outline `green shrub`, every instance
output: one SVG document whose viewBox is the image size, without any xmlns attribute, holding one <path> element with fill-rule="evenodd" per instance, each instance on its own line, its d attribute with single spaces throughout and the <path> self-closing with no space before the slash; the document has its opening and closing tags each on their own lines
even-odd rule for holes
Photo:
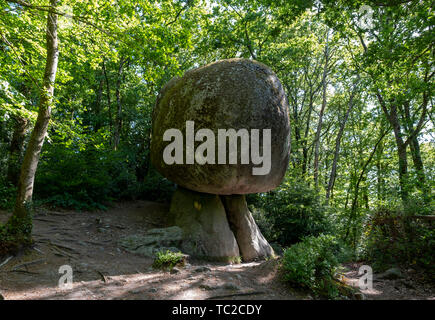
<svg viewBox="0 0 435 320">
<path fill-rule="evenodd" d="M 268 241 L 276 241 L 282 246 L 289 246 L 300 241 L 305 237 L 310 236 L 317 236 L 323 233 L 330 233 L 332 229 L 332 225 L 329 216 L 330 212 L 328 207 L 323 205 L 318 194 L 303 181 L 291 180 L 287 179 L 280 187 L 271 192 L 248 197 L 248 202 L 265 213 L 266 218 L 262 220 L 263 230 L 268 236 Z"/>
<path fill-rule="evenodd" d="M 274 227 L 272 219 L 269 216 L 265 210 L 261 208 L 257 208 L 251 205 L 249 208 L 259 228 L 263 235 L 266 239 L 270 240 L 274 239 L 275 235 Z"/>
<path fill-rule="evenodd" d="M 122 163 L 114 164 L 115 158 L 110 151 L 98 150 L 91 148 L 82 150 L 78 150 L 72 147 L 68 148 L 61 145 L 47 145 L 41 159 L 35 180 L 35 196 L 36 200 L 56 206 L 72 208 L 79 210 L 88 209 L 94 209 L 98 208 L 111 200 L 110 195 L 118 191 L 114 183 L 114 177 L 119 174 L 118 169 L 113 169 L 116 167 L 122 167 Z"/>
<path fill-rule="evenodd" d="M 0 182 L 0 208 L 3 209 L 8 210 L 13 208 L 15 200 L 16 194 L 16 189 L 13 185 L 8 182 L 1 179 Z"/>
<path fill-rule="evenodd" d="M 104 209 L 108 203 L 114 200 L 128 200 L 143 199 L 155 201 L 169 201 L 175 186 L 151 168 L 146 176 L 139 181 L 137 173 L 138 160 L 145 161 L 137 158 L 140 156 L 125 148 L 113 150 L 110 146 L 106 148 L 102 147 L 98 148 L 92 144 L 80 145 L 65 145 L 61 143 L 56 144 L 46 145 L 40 162 L 35 180 L 35 200 L 39 203 L 80 210 Z"/>
<path fill-rule="evenodd" d="M 337 283 L 334 279 L 335 272 L 339 265 L 337 257 L 340 247 L 335 237 L 328 235 L 321 235 L 317 237 L 306 237 L 300 242 L 291 246 L 284 251 L 282 262 L 282 269 L 284 281 L 295 287 L 300 287 L 311 290 L 316 294 L 332 298 L 337 297 L 339 292 L 337 287 Z"/>
<path fill-rule="evenodd" d="M 435 231 L 433 227 L 429 222 L 422 219 L 416 219 L 414 213 L 416 211 L 408 212 L 398 209 L 392 209 L 382 208 L 372 213 L 365 228 L 365 237 L 364 258 L 371 262 L 376 270 L 383 270 L 398 264 L 421 268 L 427 271 L 431 278 L 435 280 Z"/>
<path fill-rule="evenodd" d="M 140 198 L 147 200 L 161 202 L 169 202 L 175 189 L 175 184 L 165 178 L 161 175 L 153 168 L 151 168 L 147 176 L 145 177 L 145 181 L 141 184 L 140 191 Z"/>
<path fill-rule="evenodd" d="M 104 205 L 95 201 L 87 195 L 86 190 L 82 190 L 76 194 L 72 195 L 66 192 L 41 199 L 42 200 L 35 201 L 36 205 L 42 205 L 46 204 L 53 207 L 69 208 L 73 208 L 81 211 L 87 210 L 91 211 L 96 209 L 105 210 L 108 208 Z"/>
<path fill-rule="evenodd" d="M 33 241 L 31 236 L 32 228 L 33 228 L 32 221 L 32 214 L 30 214 L 25 218 L 19 219 L 15 216 L 11 217 L 6 224 L 0 226 L 0 257 L 11 253 L 16 254 L 20 249 L 31 245 Z M 26 210 L 32 210 L 29 205 Z"/>
<path fill-rule="evenodd" d="M 170 270 L 179 264 L 184 264 L 184 255 L 180 252 L 175 252 L 168 250 L 165 251 L 161 250 L 162 251 L 158 251 L 155 255 L 155 259 L 152 266 L 155 269 L 164 269 L 164 270 L 168 269 Z"/>
</svg>

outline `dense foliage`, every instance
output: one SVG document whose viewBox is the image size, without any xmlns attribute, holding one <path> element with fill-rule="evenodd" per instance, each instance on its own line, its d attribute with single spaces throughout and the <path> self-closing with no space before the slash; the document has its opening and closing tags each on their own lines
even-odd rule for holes
<svg viewBox="0 0 435 320">
<path fill-rule="evenodd" d="M 333 227 L 332 222 L 333 215 L 330 209 L 321 200 L 319 195 L 304 181 L 299 181 L 291 178 L 285 180 L 280 187 L 266 194 L 253 195 L 248 198 L 257 221 L 261 229 L 269 239 L 278 243 L 282 246 L 289 246 L 300 241 L 305 237 L 310 236 L 317 236 L 323 233 L 332 232 Z"/>
<path fill-rule="evenodd" d="M 317 237 L 312 236 L 304 238 L 301 242 L 293 245 L 284 251 L 283 258 L 282 267 L 284 274 L 284 280 L 292 285 L 301 286 L 304 288 L 310 289 L 317 294 L 333 298 L 338 296 L 339 292 L 337 288 L 335 277 L 335 273 L 339 265 L 339 261 L 337 257 L 340 250 L 339 244 L 333 236 L 321 235 Z"/>
<path fill-rule="evenodd" d="M 375 270 L 382 270 L 388 267 L 399 264 L 406 265 L 416 268 L 423 269 L 431 279 L 431 281 L 435 281 L 435 232 L 429 222 L 416 219 L 414 215 L 404 214 L 399 210 L 394 211 L 384 208 L 373 213 L 369 219 L 365 228 L 366 232 L 366 238 L 364 242 L 364 246 L 365 257 L 372 263 Z"/>
</svg>

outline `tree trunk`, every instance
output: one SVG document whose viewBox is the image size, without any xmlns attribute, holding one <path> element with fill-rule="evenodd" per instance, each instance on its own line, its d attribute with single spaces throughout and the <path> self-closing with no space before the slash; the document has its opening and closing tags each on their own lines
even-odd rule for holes
<svg viewBox="0 0 435 320">
<path fill-rule="evenodd" d="M 426 202 L 430 202 L 430 191 L 426 184 L 426 179 L 423 162 L 421 156 L 420 146 L 418 140 L 418 136 L 419 135 L 415 134 L 410 137 L 410 141 L 409 143 L 413 162 L 417 175 L 418 182 L 417 183 L 417 188 L 421 191 Z M 404 108 L 405 124 L 406 122 L 408 132 L 411 132 L 413 127 L 413 122 L 411 117 L 409 101 L 404 102 Z"/>
<path fill-rule="evenodd" d="M 298 153 L 300 149 L 299 148 L 301 144 L 301 137 L 299 119 L 299 115 L 298 111 L 297 102 L 296 98 L 293 100 L 295 100 L 293 104 L 293 125 L 295 133 L 295 139 L 296 149 Z M 298 154 L 297 160 L 294 163 L 293 161 L 294 167 L 296 169 L 297 164 L 300 164 L 300 159 Z"/>
<path fill-rule="evenodd" d="M 392 105 L 390 109 L 389 118 L 390 124 L 392 125 L 396 143 L 399 162 L 398 161 L 399 169 L 399 179 L 401 198 L 404 204 L 407 202 L 408 196 L 408 190 L 407 175 L 408 171 L 407 152 L 406 153 L 407 146 L 403 140 L 400 123 L 398 117 L 397 113 L 397 109 L 395 105 Z"/>
<path fill-rule="evenodd" d="M 376 94 L 378 100 L 385 115 L 393 129 L 394 134 L 396 142 L 399 161 L 399 177 L 400 191 L 401 197 L 403 204 L 407 203 L 408 196 L 407 175 L 407 161 L 406 152 L 407 144 L 403 140 L 400 124 L 397 113 L 397 108 L 394 104 L 394 99 L 389 108 L 388 107 L 378 87 Z M 425 102 L 427 103 L 426 95 L 424 93 L 423 98 L 423 111 L 418 125 L 413 134 L 417 134 L 421 129 L 426 111 L 426 107 Z M 367 48 L 361 35 L 359 37 L 365 53 L 367 53 Z M 427 80 L 427 73 L 426 78 Z"/>
<path fill-rule="evenodd" d="M 335 180 L 336 174 L 337 165 L 340 151 L 340 148 L 342 136 L 344 132 L 345 126 L 348 119 L 350 113 L 353 107 L 353 101 L 356 89 L 354 88 L 350 98 L 348 108 L 347 110 L 344 118 L 340 125 L 339 131 L 336 139 L 334 157 L 328 184 L 326 194 L 326 202 L 329 203 L 329 200 L 331 192 L 332 192 Z"/>
<path fill-rule="evenodd" d="M 322 104 L 319 116 L 319 118 L 315 137 L 314 154 L 314 162 L 313 166 L 314 170 L 314 178 L 315 188 L 318 189 L 318 178 L 319 158 L 320 138 L 322 126 L 324 112 L 326 107 L 326 102 L 327 82 L 326 77 L 327 79 L 328 65 L 329 60 L 328 41 L 328 34 L 327 37 L 325 49 L 325 61 L 322 79 L 322 86 L 323 90 L 322 95 Z"/>
<path fill-rule="evenodd" d="M 117 150 L 120 140 L 120 136 L 122 129 L 122 110 L 121 97 L 120 90 L 122 79 L 123 68 L 125 63 L 128 60 L 126 59 L 121 58 L 120 63 L 118 70 L 118 74 L 116 86 L 116 93 L 117 111 L 115 128 L 114 133 L 114 149 Z"/>
<path fill-rule="evenodd" d="M 27 147 L 21 168 L 20 177 L 18 185 L 18 192 L 14 209 L 13 215 L 9 221 L 13 224 L 25 222 L 31 222 L 30 213 L 28 209 L 28 205 L 32 200 L 34 180 L 37 167 L 41 151 L 47 131 L 51 113 L 51 109 L 53 101 L 54 86 L 57 69 L 58 61 L 57 15 L 55 12 L 57 0 L 50 0 L 51 9 L 47 16 L 46 47 L 47 51 L 45 71 L 43 81 L 43 86 L 41 90 L 38 109 L 38 116 Z M 31 228 L 25 230 L 26 236 L 30 236 Z"/>
<path fill-rule="evenodd" d="M 111 107 L 110 85 L 106 69 L 105 62 L 103 59 L 102 69 L 103 67 L 103 72 L 106 84 L 106 94 L 108 106 L 109 125 L 109 129 L 111 136 L 112 134 L 113 120 L 112 116 Z"/>
<path fill-rule="evenodd" d="M 400 123 L 398 117 L 397 110 L 397 106 L 392 102 L 388 111 L 387 105 L 381 94 L 378 89 L 377 95 L 376 94 L 383 111 L 392 127 L 396 143 L 398 156 L 399 175 L 400 193 L 402 201 L 405 205 L 407 203 L 408 195 L 407 172 L 408 172 L 407 155 L 406 151 L 407 145 L 403 140 Z"/>
<path fill-rule="evenodd" d="M 313 108 L 313 94 L 314 93 L 310 92 L 309 106 L 307 118 L 305 128 L 303 143 L 303 157 L 302 170 L 302 174 L 305 178 L 306 172 L 307 174 L 308 162 L 308 155 L 309 149 L 307 144 L 308 142 L 308 137 L 311 119 L 311 116 Z"/>
<path fill-rule="evenodd" d="M 349 217 L 347 225 L 347 228 L 345 236 L 345 241 L 346 241 L 349 235 L 350 230 L 353 219 L 355 218 L 358 205 L 359 188 L 360 184 L 364 179 L 364 177 L 366 174 L 366 170 L 368 167 L 374 156 L 379 145 L 385 136 L 388 131 L 387 129 L 386 131 L 382 132 L 371 153 L 367 161 L 365 162 L 361 171 L 354 190 L 354 196 L 351 207 L 351 211 Z"/>
<path fill-rule="evenodd" d="M 13 185 L 17 187 L 19 178 L 20 171 L 19 170 L 21 164 L 23 147 L 25 138 L 27 132 L 28 120 L 24 118 L 19 116 L 13 117 L 15 123 L 14 130 L 9 150 L 9 154 L 7 174 L 7 181 Z"/>
<path fill-rule="evenodd" d="M 408 198 L 408 186 L 407 179 L 408 165 L 407 160 L 406 145 L 402 143 L 396 139 L 397 143 L 398 150 L 399 164 L 399 174 L 400 192 L 403 203 L 407 203 L 406 202 Z"/>
<path fill-rule="evenodd" d="M 427 203 L 429 200 L 430 191 L 426 183 L 426 178 L 424 170 L 424 167 L 419 144 L 417 137 L 413 137 L 410 142 L 410 148 L 413 161 L 415 169 L 416 169 L 418 182 L 417 186 L 419 189 L 423 194 Z"/>
<path fill-rule="evenodd" d="M 94 131 L 97 132 L 101 127 L 101 108 L 102 94 L 104 82 L 104 80 L 102 76 L 100 76 L 99 86 L 98 87 L 96 99 L 95 108 L 94 112 L 96 117 L 94 123 Z"/>
<path fill-rule="evenodd" d="M 385 199 L 384 191 L 385 189 L 385 182 L 383 174 L 384 168 L 381 161 L 383 153 L 384 153 L 384 147 L 383 143 L 381 143 L 376 153 L 376 159 L 377 179 L 377 190 L 378 208 Z"/>
</svg>

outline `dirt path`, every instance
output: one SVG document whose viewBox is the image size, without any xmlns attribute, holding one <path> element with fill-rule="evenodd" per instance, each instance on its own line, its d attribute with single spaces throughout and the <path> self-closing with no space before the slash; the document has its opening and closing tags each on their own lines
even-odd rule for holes
<svg viewBox="0 0 435 320">
<path fill-rule="evenodd" d="M 362 290 L 361 291 L 367 300 L 435 300 L 435 288 L 431 284 L 424 281 L 422 274 L 413 269 L 402 270 L 401 271 L 402 276 L 401 276 L 396 279 L 389 279 L 381 278 L 381 274 L 373 274 L 373 288 Z M 343 282 L 355 288 L 358 288 L 358 279 L 359 281 L 358 269 L 365 263 L 349 263 L 344 266 L 346 270 L 343 274 Z"/>
<path fill-rule="evenodd" d="M 34 231 L 35 247 L 21 256 L 0 259 L 0 290 L 5 299 L 215 299 L 312 299 L 309 294 L 290 291 L 277 279 L 277 260 L 232 265 L 192 261 L 177 273 L 157 271 L 151 268 L 152 259 L 132 254 L 121 249 L 118 244 L 119 239 L 125 235 L 141 233 L 149 229 L 163 226 L 165 213 L 169 209 L 166 205 L 144 201 L 136 201 L 125 203 L 119 203 L 106 212 L 83 212 L 40 209 L 34 216 Z M 374 282 L 374 292 L 364 292 L 366 299 L 434 299 L 433 288 L 427 288 L 406 279 L 402 281 L 388 281 Z M 59 268 L 63 265 L 70 265 L 73 271 L 73 289 L 59 289 L 58 282 L 60 277 Z M 359 264 L 348 264 L 345 276 L 350 285 L 357 286 Z M 6 212 L 0 212 L 0 224 L 7 220 Z"/>
<path fill-rule="evenodd" d="M 207 299 L 224 296 L 228 299 L 300 299 L 305 297 L 290 293 L 276 278 L 276 262 L 246 263 L 236 265 L 208 264 L 193 261 L 178 273 L 174 274 L 151 269 L 152 259 L 134 255 L 123 250 L 117 245 L 121 236 L 140 233 L 148 229 L 162 226 L 164 214 L 168 208 L 164 205 L 143 200 L 119 204 L 105 212 L 84 212 L 41 210 L 34 216 L 34 230 L 35 248 L 21 256 L 12 258 L 0 268 L 0 290 L 6 299 Z M 59 268 L 63 265 L 71 265 L 73 272 L 73 288 L 69 290 L 59 289 L 58 282 L 60 277 Z M 3 213 L 0 217 L 0 222 L 4 222 L 7 216 Z M 6 260 L 2 259 L 0 264 Z"/>
</svg>

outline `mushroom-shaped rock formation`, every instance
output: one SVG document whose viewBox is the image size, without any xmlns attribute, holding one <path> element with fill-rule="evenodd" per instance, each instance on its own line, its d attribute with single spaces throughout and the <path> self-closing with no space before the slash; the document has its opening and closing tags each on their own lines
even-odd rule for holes
<svg viewBox="0 0 435 320">
<path fill-rule="evenodd" d="M 247 207 L 244 194 L 270 191 L 281 183 L 288 165 L 290 148 L 290 130 L 287 98 L 280 82 L 274 72 L 261 63 L 246 59 L 231 59 L 220 61 L 186 72 L 183 77 L 175 77 L 163 87 L 158 97 L 154 111 L 151 146 L 151 162 L 162 175 L 180 186 L 173 196 L 168 221 L 184 230 L 183 250 L 190 255 L 229 260 L 240 254 L 245 261 L 272 256 L 273 250 L 262 235 Z"/>
</svg>

